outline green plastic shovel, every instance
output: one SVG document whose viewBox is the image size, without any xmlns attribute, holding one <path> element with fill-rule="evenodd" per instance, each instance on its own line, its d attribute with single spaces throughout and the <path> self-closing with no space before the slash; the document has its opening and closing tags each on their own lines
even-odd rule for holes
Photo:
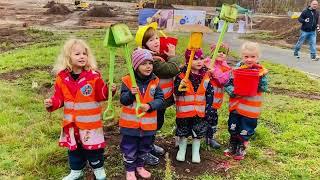
<svg viewBox="0 0 320 180">
<path fill-rule="evenodd" d="M 104 41 L 104 45 L 108 47 L 110 54 L 109 80 L 109 87 L 112 86 L 114 77 L 115 52 L 116 48 L 121 47 L 119 48 L 124 48 L 126 61 L 133 87 L 137 87 L 136 81 L 133 70 L 129 49 L 127 44 L 133 40 L 134 39 L 127 25 L 122 23 L 118 23 L 120 24 L 114 24 L 110 26 L 111 27 L 107 29 L 106 35 Z M 103 114 L 103 119 L 113 119 L 114 117 L 115 112 L 114 111 L 114 107 L 112 101 L 112 93 L 111 88 L 109 88 L 108 101 L 108 103 L 107 108 Z M 139 109 L 141 106 L 141 102 L 139 94 L 136 94 L 135 96 L 137 104 L 136 109 L 136 113 L 137 117 L 141 117 L 146 114 L 144 113 L 139 114 Z"/>
<path fill-rule="evenodd" d="M 218 41 L 216 45 L 216 47 L 213 53 L 210 54 L 211 59 L 210 67 L 213 67 L 214 62 L 217 57 L 219 49 L 221 45 L 226 31 L 227 31 L 228 25 L 231 21 L 231 23 L 236 22 L 237 17 L 238 13 L 238 11 L 235 4 L 232 5 L 224 4 L 223 3 L 222 8 L 220 14 L 220 19 L 224 20 L 225 21 L 221 32 L 219 36 Z"/>
</svg>

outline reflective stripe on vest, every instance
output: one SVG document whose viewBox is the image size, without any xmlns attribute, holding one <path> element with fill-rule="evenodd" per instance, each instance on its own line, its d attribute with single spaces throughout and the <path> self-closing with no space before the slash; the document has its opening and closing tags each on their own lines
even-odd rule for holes
<svg viewBox="0 0 320 180">
<path fill-rule="evenodd" d="M 250 97 L 244 97 L 230 98 L 229 109 L 230 112 L 234 110 L 235 110 L 240 114 L 247 117 L 252 118 L 257 118 L 260 116 L 262 103 L 262 93 L 258 93 L 256 96 Z"/>
<path fill-rule="evenodd" d="M 99 102 L 95 102 L 95 83 L 98 77 L 94 79 L 86 81 L 83 86 L 78 89 L 74 98 L 71 94 L 67 86 L 58 76 L 57 81 L 58 86 L 61 87 L 62 92 L 64 96 L 65 101 L 64 106 L 63 127 L 73 122 L 81 129 L 96 129 L 102 127 L 101 114 L 102 109 Z"/>
<path fill-rule="evenodd" d="M 184 118 L 197 116 L 202 117 L 206 116 L 205 115 L 205 111 L 206 99 L 205 95 L 206 89 L 210 79 L 207 75 L 205 75 L 202 80 L 197 90 L 197 92 L 194 92 L 194 89 L 190 80 L 189 79 L 187 83 L 190 88 L 187 92 L 186 91 L 184 96 L 176 96 L 176 117 L 179 118 Z M 182 73 L 178 76 L 182 79 L 184 78 L 184 73 Z"/>
<path fill-rule="evenodd" d="M 214 89 L 214 96 L 213 103 L 212 105 L 214 109 L 218 109 L 221 108 L 223 101 L 224 93 L 224 89 L 223 87 L 219 87 L 214 81 L 213 83 L 211 83 Z"/>
<path fill-rule="evenodd" d="M 165 99 L 169 98 L 171 95 L 172 97 L 174 84 L 173 78 L 168 78 L 170 79 L 160 79 L 159 84 L 160 88 L 163 90 L 164 96 Z"/>
<path fill-rule="evenodd" d="M 143 130 L 156 130 L 157 126 L 157 111 L 147 112 L 143 117 L 139 118 L 137 118 L 135 109 L 137 105 L 135 101 L 133 104 L 126 106 L 122 106 L 122 111 L 120 115 L 119 125 L 120 127 L 131 128 L 137 129 L 140 128 Z M 143 97 L 142 96 L 140 92 L 139 93 L 140 98 L 142 104 L 145 104 L 154 100 L 154 94 L 150 93 L 154 93 L 156 88 L 159 84 L 159 79 L 157 78 L 155 79 L 150 81 L 148 85 L 147 89 Z M 129 76 L 126 76 L 122 78 L 123 83 L 130 89 L 132 88 L 132 84 Z"/>
</svg>

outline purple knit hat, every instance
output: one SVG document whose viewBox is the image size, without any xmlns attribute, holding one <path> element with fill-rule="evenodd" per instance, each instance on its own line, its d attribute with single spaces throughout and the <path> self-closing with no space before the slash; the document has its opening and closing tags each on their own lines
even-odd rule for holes
<svg viewBox="0 0 320 180">
<path fill-rule="evenodd" d="M 148 60 L 153 61 L 153 57 L 149 50 L 139 48 L 135 50 L 134 50 L 132 54 L 132 64 L 135 71 L 137 69 L 139 65 Z"/>
<path fill-rule="evenodd" d="M 195 60 L 200 58 L 204 58 L 203 55 L 203 50 L 201 49 L 200 49 L 196 50 L 193 60 L 194 59 Z M 185 52 L 185 60 L 186 64 L 187 64 L 190 58 L 191 52 L 191 50 L 187 49 Z"/>
</svg>

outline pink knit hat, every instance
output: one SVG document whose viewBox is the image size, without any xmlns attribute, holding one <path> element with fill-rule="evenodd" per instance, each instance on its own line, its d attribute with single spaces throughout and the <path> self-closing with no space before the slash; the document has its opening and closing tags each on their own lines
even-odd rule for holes
<svg viewBox="0 0 320 180">
<path fill-rule="evenodd" d="M 141 64 L 146 61 L 151 60 L 149 61 L 153 61 L 153 57 L 149 50 L 145 49 L 137 48 L 137 49 L 133 51 L 132 56 L 132 63 L 134 70 L 136 70 L 140 64 Z"/>
<path fill-rule="evenodd" d="M 201 49 L 197 49 L 196 51 L 193 59 L 196 60 L 200 58 L 204 58 L 203 55 L 203 50 Z M 191 50 L 187 49 L 185 52 L 185 61 L 187 64 L 190 58 L 191 52 Z"/>
</svg>

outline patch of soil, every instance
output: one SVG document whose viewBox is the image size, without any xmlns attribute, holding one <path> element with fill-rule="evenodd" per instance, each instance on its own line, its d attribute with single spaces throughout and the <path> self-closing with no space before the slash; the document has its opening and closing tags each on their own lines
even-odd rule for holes
<svg viewBox="0 0 320 180">
<path fill-rule="evenodd" d="M 61 15 L 65 15 L 70 13 L 73 12 L 69 10 L 65 5 L 61 4 L 57 4 L 59 3 L 55 4 L 46 11 L 45 14 L 52 14 Z"/>
<path fill-rule="evenodd" d="M 42 66 L 38 67 L 28 67 L 21 69 L 13 71 L 2 73 L 0 73 L 0 79 L 3 80 L 9 81 L 13 81 L 24 76 L 29 73 L 36 70 L 45 71 L 50 72 L 52 68 L 53 67 L 47 66 Z"/>
<path fill-rule="evenodd" d="M 294 91 L 287 89 L 275 87 L 271 87 L 270 89 L 270 93 L 274 94 L 287 95 L 287 96 L 299 98 L 313 100 L 320 100 L 320 93 L 316 93 L 300 92 Z"/>
<path fill-rule="evenodd" d="M 300 34 L 301 23 L 299 23 L 297 19 L 292 19 L 288 17 L 284 17 L 280 18 L 265 18 L 260 21 L 254 25 L 254 29 L 262 30 L 267 31 L 271 31 L 274 36 L 278 39 L 282 39 L 286 41 L 287 43 L 291 44 L 295 44 L 299 38 Z M 317 38 L 317 42 L 319 42 L 320 38 L 318 35 Z"/>
<path fill-rule="evenodd" d="M 172 4 L 159 4 L 157 3 L 155 8 L 160 9 L 177 9 L 173 7 Z M 154 4 L 152 2 L 152 7 L 151 7 L 152 9 Z"/>
<path fill-rule="evenodd" d="M 21 46 L 26 43 L 35 41 L 35 39 L 31 36 L 25 33 L 25 31 L 21 29 L 17 29 L 9 27 L 4 27 L 6 28 L 0 28 L 0 52 L 2 52 L 10 50 Z"/>
<path fill-rule="evenodd" d="M 96 5 L 91 8 L 88 12 L 84 13 L 85 16 L 94 17 L 114 17 L 116 16 L 114 12 L 113 14 L 112 8 L 105 4 L 101 5 Z"/>
<path fill-rule="evenodd" d="M 56 3 L 54 1 L 50 1 L 44 6 L 42 7 L 44 8 L 52 8 Z"/>
<path fill-rule="evenodd" d="M 175 176 L 179 179 L 191 179 L 206 172 L 211 173 L 218 173 L 224 176 L 230 176 L 228 172 L 229 169 L 239 165 L 239 162 L 233 161 L 228 161 L 221 159 L 214 155 L 209 150 L 201 149 L 201 164 L 195 164 L 191 163 L 191 146 L 188 145 L 186 157 L 186 162 L 180 162 L 176 161 L 175 157 L 178 149 L 174 147 L 175 142 L 174 142 L 173 138 L 166 138 L 158 137 L 157 140 L 157 144 L 162 147 L 169 153 L 169 157 L 171 161 L 171 169 Z M 105 134 L 105 138 L 108 144 L 106 150 L 105 154 L 106 164 L 118 166 L 122 166 L 122 156 L 120 152 L 120 148 L 121 136 L 118 128 L 117 124 L 108 125 L 104 128 Z M 163 180 L 164 174 L 166 164 L 165 157 L 160 157 L 160 164 L 154 167 L 146 166 L 146 169 L 153 171 L 151 179 L 158 180 Z M 117 171 L 112 173 L 111 179 L 125 179 L 125 172 L 119 172 Z M 86 179 L 93 179 L 94 176 L 90 169 L 86 174 Z M 159 173 L 159 169 L 163 170 Z"/>
</svg>

